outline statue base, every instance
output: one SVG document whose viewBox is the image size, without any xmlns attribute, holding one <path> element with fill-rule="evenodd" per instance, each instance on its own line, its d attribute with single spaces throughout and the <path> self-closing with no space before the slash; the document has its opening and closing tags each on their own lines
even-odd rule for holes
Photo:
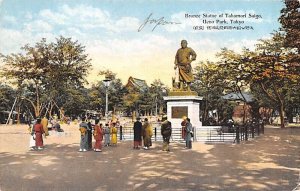
<svg viewBox="0 0 300 191">
<path fill-rule="evenodd" d="M 181 128 L 182 117 L 185 116 L 191 119 L 191 122 L 196 131 L 197 128 L 201 128 L 202 124 L 200 120 L 201 116 L 200 115 L 200 102 L 202 101 L 202 97 L 198 96 L 196 92 L 188 91 L 177 91 L 173 92 L 170 92 L 168 96 L 164 97 L 164 99 L 167 103 L 167 115 L 168 119 L 172 124 L 172 134 L 173 140 L 183 141 L 181 140 L 183 140 L 181 136 L 182 126 Z M 193 138 L 196 139 L 196 137 Z"/>
</svg>

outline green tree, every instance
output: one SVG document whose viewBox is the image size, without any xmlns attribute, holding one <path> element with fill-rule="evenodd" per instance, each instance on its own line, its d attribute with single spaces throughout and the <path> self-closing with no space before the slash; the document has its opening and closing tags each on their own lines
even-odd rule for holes
<svg viewBox="0 0 300 191">
<path fill-rule="evenodd" d="M 0 55 L 5 64 L 2 70 L 2 75 L 8 79 L 12 79 L 19 87 L 30 86 L 34 88 L 34 98 L 22 96 L 30 102 L 34 110 L 35 116 L 39 116 L 43 107 L 41 100 L 42 94 L 46 98 L 48 102 L 56 103 L 60 101 L 57 99 L 62 92 L 66 90 L 68 86 L 73 85 L 71 86 L 80 87 L 85 82 L 85 78 L 91 65 L 87 54 L 85 54 L 85 47 L 76 41 L 72 41 L 71 38 L 65 38 L 61 36 L 55 40 L 57 42 L 47 43 L 45 38 L 33 46 L 27 45 L 21 48 L 24 53 L 5 55 Z M 42 100 L 44 103 L 46 100 Z"/>
<path fill-rule="evenodd" d="M 160 81 L 162 80 L 158 79 L 155 79 L 151 84 L 150 89 L 149 87 L 150 98 L 149 102 L 152 103 L 151 106 L 151 113 L 157 115 L 157 114 L 161 114 L 166 111 L 166 105 L 164 100 L 163 97 L 167 95 L 168 89 L 167 89 L 165 84 Z"/>
<path fill-rule="evenodd" d="M 257 55 L 251 58 L 250 68 L 251 72 L 251 79 L 252 83 L 258 84 L 265 95 L 273 102 L 274 108 L 278 109 L 282 128 L 286 127 L 285 126 L 284 121 L 284 115 L 288 99 L 291 99 L 287 96 L 293 91 L 293 84 L 297 83 L 299 79 L 299 75 L 296 75 L 293 70 L 288 65 L 287 55 L 289 55 L 292 50 L 284 47 L 284 40 L 285 38 L 283 34 L 277 32 L 273 34 L 272 39 L 262 39 L 257 45 Z"/>
<path fill-rule="evenodd" d="M 288 64 L 289 70 L 295 74 L 295 75 L 299 75 L 300 71 L 300 28 L 299 29 L 300 23 L 300 2 L 297 0 L 285 0 L 285 7 L 281 11 L 281 15 L 279 19 L 282 26 L 281 29 L 285 36 L 284 40 L 284 44 L 283 44 L 285 48 L 290 48 L 293 50 L 287 55 L 286 62 Z M 294 91 L 290 92 L 288 97 L 290 98 L 287 103 L 287 116 L 292 123 L 293 113 L 293 108 L 300 108 L 300 80 L 298 79 L 296 83 L 291 84 Z"/>
<path fill-rule="evenodd" d="M 132 112 L 130 113 L 137 112 L 138 112 L 138 110 L 141 98 L 141 92 L 138 91 L 133 89 L 134 88 L 128 88 L 126 92 L 123 97 L 123 102 L 126 108 L 127 108 L 127 112 Z"/>
<path fill-rule="evenodd" d="M 90 101 L 89 90 L 86 88 L 67 88 L 61 96 L 63 97 L 61 99 L 62 103 L 60 103 L 65 111 L 65 115 L 69 115 L 70 116 L 75 115 L 77 116 L 83 113 L 84 113 L 84 111 L 90 108 L 90 104 L 89 106 Z"/>
<path fill-rule="evenodd" d="M 109 79 L 110 83 L 108 87 L 108 110 L 112 110 L 115 113 L 119 111 L 123 111 L 124 110 L 123 97 L 126 91 L 125 87 L 122 84 L 121 79 L 117 78 L 116 74 L 109 70 L 101 70 L 100 72 L 99 70 L 99 75 L 105 76 L 105 79 Z M 105 94 L 106 88 L 103 82 L 104 81 L 99 81 L 95 87 L 94 85 L 92 92 L 91 92 L 93 96 L 93 101 L 101 107 L 101 110 L 105 111 Z"/>
<path fill-rule="evenodd" d="M 220 60 L 218 64 L 219 64 L 220 77 L 221 76 L 225 77 L 224 78 L 224 83 L 225 81 L 224 87 L 227 92 L 233 92 L 241 96 L 241 98 L 244 104 L 243 107 L 243 123 L 245 123 L 247 111 L 247 101 L 243 93 L 248 91 L 250 83 L 249 78 L 251 74 L 249 70 L 249 61 L 248 57 L 252 57 L 253 53 L 246 48 L 243 48 L 243 50 L 241 54 L 237 53 L 232 50 L 228 50 L 227 48 L 223 48 L 217 55 Z"/>
<path fill-rule="evenodd" d="M 14 100 L 14 99 L 16 96 L 16 91 L 11 87 L 7 85 L 3 84 L 0 83 L 0 111 L 10 111 L 12 106 L 13 106 Z"/>
<path fill-rule="evenodd" d="M 207 61 L 208 62 L 201 62 L 195 67 L 194 72 L 195 81 L 193 85 L 192 84 L 193 88 L 198 94 L 203 96 L 202 113 L 202 119 L 204 124 L 208 124 L 209 116 L 208 117 L 209 111 L 217 110 L 219 118 L 218 121 L 220 121 L 228 117 L 225 113 L 232 113 L 225 110 L 228 105 L 225 100 L 222 99 L 223 93 L 226 86 L 225 79 L 222 70 L 224 70 L 215 63 Z"/>
</svg>

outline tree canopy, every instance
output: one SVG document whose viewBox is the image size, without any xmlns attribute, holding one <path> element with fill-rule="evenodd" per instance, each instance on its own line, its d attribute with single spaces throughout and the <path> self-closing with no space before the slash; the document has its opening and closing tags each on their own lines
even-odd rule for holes
<svg viewBox="0 0 300 191">
<path fill-rule="evenodd" d="M 46 39 L 42 39 L 33 46 L 28 45 L 28 44 L 21 48 L 24 53 L 1 55 L 2 60 L 5 64 L 0 74 L 13 82 L 21 92 L 26 88 L 27 89 L 34 88 L 34 96 L 28 96 L 25 94 L 18 95 L 29 101 L 34 109 L 35 116 L 41 116 L 42 103 L 49 102 L 60 102 L 58 94 L 59 95 L 66 91 L 71 85 L 75 88 L 81 87 L 84 82 L 89 69 L 91 67 L 90 60 L 85 52 L 84 46 L 70 38 L 60 37 L 56 39 L 56 42 L 47 43 Z"/>
</svg>

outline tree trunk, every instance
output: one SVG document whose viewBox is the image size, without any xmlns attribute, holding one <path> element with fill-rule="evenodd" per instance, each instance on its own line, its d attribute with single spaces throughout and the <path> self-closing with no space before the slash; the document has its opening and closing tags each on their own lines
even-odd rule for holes
<svg viewBox="0 0 300 191">
<path fill-rule="evenodd" d="M 20 105 L 18 105 L 18 107 L 17 112 L 18 110 L 17 117 L 17 124 L 20 124 Z"/>
<path fill-rule="evenodd" d="M 280 116 L 281 128 L 284 128 L 285 127 L 284 120 L 284 105 L 283 96 L 280 96 L 278 90 L 277 92 L 277 88 L 274 83 L 272 83 L 273 89 L 273 91 L 276 97 L 275 97 L 269 93 L 268 92 L 265 87 L 263 83 L 261 81 L 260 85 L 262 88 L 265 94 L 273 101 L 275 102 L 273 103 L 279 103 L 280 106 L 279 111 Z"/>
<path fill-rule="evenodd" d="M 39 91 L 39 87 L 37 82 L 35 82 L 36 88 L 36 104 L 35 113 L 36 117 L 39 117 L 40 115 L 40 102 Z"/>
<path fill-rule="evenodd" d="M 284 96 L 280 96 L 279 92 L 277 91 L 277 87 L 276 89 L 274 82 L 273 84 L 273 88 L 276 96 L 279 101 L 280 105 L 280 110 L 279 112 L 280 114 L 281 128 L 284 128 L 285 127 L 284 118 L 284 113 L 285 109 L 283 97 Z"/>
<path fill-rule="evenodd" d="M 52 112 L 54 104 L 51 102 L 50 104 L 50 108 L 48 112 L 49 112 L 49 118 L 54 118 L 52 116 Z"/>
<path fill-rule="evenodd" d="M 204 112 L 203 121 L 204 122 L 206 123 L 208 119 L 208 94 L 206 94 L 205 97 L 206 97 L 205 100 Z"/>
<path fill-rule="evenodd" d="M 288 120 L 289 123 L 293 123 L 293 107 L 290 105 L 289 105 L 286 110 L 286 116 Z"/>
<path fill-rule="evenodd" d="M 246 102 L 244 102 L 243 105 L 243 126 L 245 124 L 246 118 L 247 117 L 246 114 Z"/>
<path fill-rule="evenodd" d="M 280 107 L 280 111 L 279 112 L 280 116 L 281 128 L 285 128 L 284 113 L 284 106 L 282 102 L 281 101 Z"/>
</svg>

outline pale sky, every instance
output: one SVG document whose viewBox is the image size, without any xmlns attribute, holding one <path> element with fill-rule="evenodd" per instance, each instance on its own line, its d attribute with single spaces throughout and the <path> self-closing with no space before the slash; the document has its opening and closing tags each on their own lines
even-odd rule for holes
<svg viewBox="0 0 300 191">
<path fill-rule="evenodd" d="M 145 80 L 149 86 L 156 78 L 171 87 L 171 79 L 174 74 L 174 57 L 182 39 L 187 39 L 189 47 L 193 48 L 197 54 L 197 60 L 191 64 L 195 66 L 198 61 L 215 60 L 215 54 L 223 47 L 239 51 L 245 46 L 252 49 L 257 39 L 269 37 L 271 33 L 279 28 L 278 18 L 283 5 L 282 0 L 188 0 L 184 1 L 174 0 L 92 0 L 0 0 L 0 52 L 6 54 L 20 52 L 20 47 L 28 43 L 33 44 L 45 37 L 49 43 L 60 35 L 77 40 L 86 47 L 87 52 L 92 60 L 93 67 L 87 79 L 92 83 L 101 79 L 95 75 L 100 69 L 108 69 L 114 71 L 125 85 L 129 76 Z M 237 19 L 244 22 L 241 26 L 251 26 L 254 30 L 224 30 L 220 31 L 214 30 L 194 30 L 193 26 L 222 26 L 216 20 L 226 20 L 228 26 L 240 26 L 236 23 L 232 24 L 229 17 L 225 18 L 225 14 L 241 15 L 246 14 L 247 18 Z M 169 24 L 157 26 L 152 32 L 155 23 L 149 21 L 139 33 L 138 30 L 148 17 L 157 20 L 161 19 Z M 186 18 L 184 14 L 195 15 L 200 15 L 200 18 Z M 216 18 L 203 18 L 205 14 L 217 15 Z M 215 22 L 211 24 L 203 24 L 204 19 Z M 249 14 L 262 16 L 258 18 L 250 18 Z"/>
</svg>

